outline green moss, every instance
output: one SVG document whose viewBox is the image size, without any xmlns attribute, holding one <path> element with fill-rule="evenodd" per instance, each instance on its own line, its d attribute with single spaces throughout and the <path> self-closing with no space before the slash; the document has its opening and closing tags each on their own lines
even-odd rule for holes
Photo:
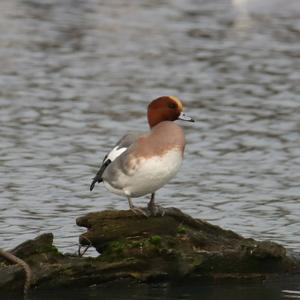
<svg viewBox="0 0 300 300">
<path fill-rule="evenodd" d="M 204 258 L 203 255 L 195 255 L 193 258 L 192 263 L 194 267 L 199 267 L 204 262 Z"/>
<path fill-rule="evenodd" d="M 154 245 L 160 245 L 162 240 L 161 236 L 157 235 L 154 235 L 149 238 L 149 242 Z"/>
<path fill-rule="evenodd" d="M 115 253 L 120 254 L 123 252 L 124 248 L 124 242 L 120 241 L 113 241 L 110 246 L 111 252 Z"/>
<path fill-rule="evenodd" d="M 55 246 L 51 245 L 49 248 L 49 252 L 51 252 L 55 254 L 59 254 L 59 252 L 57 248 Z"/>
<path fill-rule="evenodd" d="M 8 264 L 4 262 L 0 262 L 0 269 L 7 266 Z"/>
<path fill-rule="evenodd" d="M 138 248 L 143 247 L 144 243 L 141 241 L 133 241 L 128 244 L 128 248 Z"/>
<path fill-rule="evenodd" d="M 185 226 L 181 224 L 181 226 L 180 224 L 177 228 L 177 233 L 180 234 L 185 234 L 187 230 Z"/>
<path fill-rule="evenodd" d="M 37 246 L 32 243 L 28 248 L 34 255 L 34 253 L 37 254 L 51 253 L 52 254 L 59 254 L 59 252 L 57 248 L 54 245 L 50 244 L 43 244 L 37 245 Z M 31 250 L 32 249 L 34 250 Z"/>
</svg>

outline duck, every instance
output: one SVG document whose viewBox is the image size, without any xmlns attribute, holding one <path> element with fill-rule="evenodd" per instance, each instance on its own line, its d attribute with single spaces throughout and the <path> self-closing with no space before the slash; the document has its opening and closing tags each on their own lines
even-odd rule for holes
<svg viewBox="0 0 300 300">
<path fill-rule="evenodd" d="M 141 214 L 147 217 L 154 216 L 163 216 L 165 213 L 165 209 L 155 203 L 155 193 L 173 178 L 179 170 L 183 160 L 185 145 L 185 136 L 182 128 L 173 121 L 179 120 L 193 122 L 195 120 L 183 113 L 183 105 L 180 99 L 175 96 L 160 96 L 149 103 L 147 110 L 147 118 L 150 131 L 145 133 L 136 131 L 129 132 L 121 138 L 104 158 L 96 175 L 93 179 L 90 188 L 91 192 L 94 188 L 96 183 L 103 182 L 105 188 L 109 191 L 113 193 L 127 198 L 130 210 L 136 214 Z M 150 194 L 150 200 L 146 208 L 135 206 L 131 198 L 141 197 Z"/>
</svg>

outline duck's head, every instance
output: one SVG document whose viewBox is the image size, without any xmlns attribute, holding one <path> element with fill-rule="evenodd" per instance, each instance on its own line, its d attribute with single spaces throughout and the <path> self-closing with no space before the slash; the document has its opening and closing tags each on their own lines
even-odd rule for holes
<svg viewBox="0 0 300 300">
<path fill-rule="evenodd" d="M 177 97 L 173 96 L 162 96 L 152 101 L 148 106 L 148 110 L 147 113 L 148 121 L 150 128 L 154 127 L 154 126 L 163 121 L 174 121 L 178 119 L 185 121 L 194 122 L 193 119 L 183 114 L 183 106 L 181 101 Z"/>
</svg>

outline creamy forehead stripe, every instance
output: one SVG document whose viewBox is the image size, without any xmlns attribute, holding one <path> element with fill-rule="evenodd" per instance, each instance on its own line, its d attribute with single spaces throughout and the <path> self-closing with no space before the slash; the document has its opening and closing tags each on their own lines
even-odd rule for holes
<svg viewBox="0 0 300 300">
<path fill-rule="evenodd" d="M 183 110 L 183 106 L 180 100 L 175 96 L 169 96 L 170 99 L 174 100 L 177 104 L 180 110 L 182 111 Z"/>
</svg>

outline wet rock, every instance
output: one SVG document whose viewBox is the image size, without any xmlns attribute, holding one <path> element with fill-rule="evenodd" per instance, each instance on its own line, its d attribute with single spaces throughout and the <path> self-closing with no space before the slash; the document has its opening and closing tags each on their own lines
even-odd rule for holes
<svg viewBox="0 0 300 300">
<path fill-rule="evenodd" d="M 247 239 L 233 232 L 191 217 L 174 208 L 168 208 L 165 217 L 150 217 L 138 216 L 129 211 L 106 211 L 91 213 L 77 219 L 77 224 L 87 228 L 87 232 L 83 233 L 79 239 L 80 244 L 93 246 L 101 254 L 97 257 L 83 257 L 67 254 L 61 254 L 53 244 L 53 234 L 44 234 L 33 240 L 26 241 L 10 252 L 24 260 L 30 266 L 32 273 L 31 289 L 39 289 L 65 287 L 86 287 L 91 285 L 100 284 L 118 279 L 132 280 L 136 282 L 163 281 L 169 281 L 187 278 L 193 278 L 197 280 L 211 280 L 215 282 L 227 280 L 243 281 L 248 280 L 261 280 L 273 274 L 278 274 L 287 272 L 294 273 L 300 271 L 300 265 L 298 260 L 287 255 L 285 248 L 278 244 L 267 241 L 257 241 L 253 239 Z M 17 291 L 22 292 L 25 276 L 21 267 L 7 262 L 4 258 L 0 258 L 0 291 Z"/>
</svg>

